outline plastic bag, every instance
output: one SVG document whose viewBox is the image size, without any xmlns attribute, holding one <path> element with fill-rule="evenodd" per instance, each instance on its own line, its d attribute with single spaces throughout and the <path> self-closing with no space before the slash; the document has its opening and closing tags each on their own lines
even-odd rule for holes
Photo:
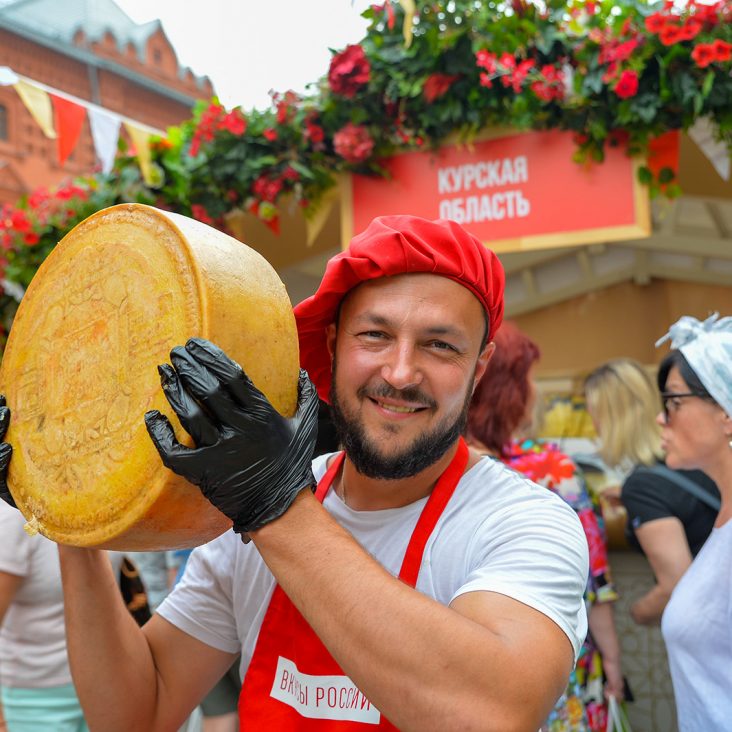
<svg viewBox="0 0 732 732">
<path fill-rule="evenodd" d="M 608 719 L 606 728 L 606 732 L 632 732 L 628 717 L 624 705 L 618 702 L 617 698 L 611 695 L 608 699 Z"/>
</svg>

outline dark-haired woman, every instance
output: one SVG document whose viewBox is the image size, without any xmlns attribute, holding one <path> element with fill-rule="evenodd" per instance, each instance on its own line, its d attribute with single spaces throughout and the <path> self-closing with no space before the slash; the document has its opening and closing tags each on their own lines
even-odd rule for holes
<svg viewBox="0 0 732 732">
<path fill-rule="evenodd" d="M 681 732 L 730 729 L 732 711 L 732 317 L 718 319 L 716 314 L 702 322 L 686 315 L 673 325 L 665 339 L 670 337 L 672 349 L 659 366 L 658 381 L 664 407 L 658 418 L 667 464 L 674 469 L 701 469 L 716 482 L 721 498 L 721 507 L 711 535 L 674 590 L 663 616 L 662 629 L 668 652 Z"/>
<path fill-rule="evenodd" d="M 612 606 L 617 596 L 610 577 L 603 524 L 599 511 L 591 502 L 581 472 L 570 458 L 552 444 L 538 443 L 521 437 L 532 424 L 537 392 L 531 372 L 540 355 L 538 346 L 511 323 L 505 323 L 495 337 L 496 351 L 473 395 L 468 416 L 467 440 L 477 449 L 502 461 L 531 480 L 557 493 L 577 512 L 587 537 L 590 560 L 590 570 L 585 597 L 588 608 L 590 633 L 581 651 L 567 688 L 542 728 L 550 732 L 569 732 L 606 729 L 607 721 L 606 693 L 619 699 L 623 698 L 623 679 L 620 663 L 620 648 L 614 622 Z"/>
</svg>

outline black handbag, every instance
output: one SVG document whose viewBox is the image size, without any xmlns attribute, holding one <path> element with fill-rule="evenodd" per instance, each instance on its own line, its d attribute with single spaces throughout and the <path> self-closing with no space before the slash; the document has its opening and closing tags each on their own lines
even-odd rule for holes
<svg viewBox="0 0 732 732">
<path fill-rule="evenodd" d="M 135 564 L 125 555 L 121 563 L 119 583 L 123 599 L 128 610 L 140 627 L 150 619 L 152 615 L 148 601 L 146 589 Z"/>
</svg>

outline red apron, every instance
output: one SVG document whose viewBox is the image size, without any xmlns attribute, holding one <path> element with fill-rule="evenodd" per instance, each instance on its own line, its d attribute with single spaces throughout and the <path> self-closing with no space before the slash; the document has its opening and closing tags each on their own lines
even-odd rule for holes
<svg viewBox="0 0 732 732">
<path fill-rule="evenodd" d="M 277 584 L 265 615 L 250 665 L 246 673 L 239 701 L 240 730 L 257 730 L 366 730 L 370 729 L 391 730 L 396 729 L 368 700 L 343 671 L 281 588 Z M 468 448 L 461 437 L 455 456 L 436 484 L 420 516 L 410 539 L 398 577 L 411 587 L 415 587 L 426 543 L 467 466 Z M 322 502 L 344 460 L 344 453 L 339 453 L 317 486 L 316 497 Z"/>
</svg>

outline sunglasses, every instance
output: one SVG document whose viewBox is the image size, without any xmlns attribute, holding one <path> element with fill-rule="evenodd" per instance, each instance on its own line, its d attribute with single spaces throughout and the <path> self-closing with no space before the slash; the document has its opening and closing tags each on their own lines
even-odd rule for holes
<svg viewBox="0 0 732 732">
<path fill-rule="evenodd" d="M 712 401 L 709 395 L 699 392 L 690 391 L 681 393 L 675 392 L 661 392 L 660 397 L 661 397 L 665 421 L 668 422 L 670 415 L 678 412 L 683 402 L 681 401 L 683 398 L 694 397 L 702 399 L 706 401 Z"/>
</svg>

